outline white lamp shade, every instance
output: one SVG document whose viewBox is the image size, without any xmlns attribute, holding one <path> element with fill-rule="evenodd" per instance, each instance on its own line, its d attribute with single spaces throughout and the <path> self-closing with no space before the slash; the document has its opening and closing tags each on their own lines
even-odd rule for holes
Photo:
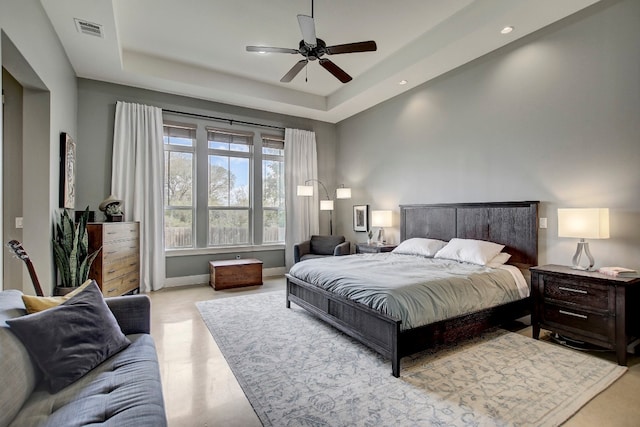
<svg viewBox="0 0 640 427">
<path fill-rule="evenodd" d="M 609 238 L 609 209 L 605 208 L 567 208 L 563 209 L 558 209 L 558 237 L 566 237 L 586 239 L 604 239 Z"/>
<path fill-rule="evenodd" d="M 372 227 L 392 227 L 392 210 L 374 210 L 371 217 Z"/>
<path fill-rule="evenodd" d="M 351 197 L 351 188 L 344 187 L 340 187 L 336 189 L 336 198 L 339 199 L 350 199 Z"/>
<path fill-rule="evenodd" d="M 329 210 L 330 211 L 334 210 L 334 204 L 333 200 L 321 200 L 320 203 L 320 210 L 324 210 L 325 211 Z"/>
<path fill-rule="evenodd" d="M 297 196 L 313 196 L 313 186 L 299 185 L 297 187 Z"/>
</svg>

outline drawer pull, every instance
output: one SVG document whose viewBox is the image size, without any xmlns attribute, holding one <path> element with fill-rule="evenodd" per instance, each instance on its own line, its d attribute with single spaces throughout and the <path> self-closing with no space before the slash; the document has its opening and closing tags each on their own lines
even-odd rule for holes
<svg viewBox="0 0 640 427">
<path fill-rule="evenodd" d="M 561 290 L 566 291 L 583 294 L 588 294 L 588 292 L 584 290 L 570 288 L 559 286 L 558 289 Z"/>
<path fill-rule="evenodd" d="M 111 288 L 113 289 L 109 289 L 107 292 L 107 293 L 111 293 L 116 291 L 118 289 L 116 288 Z"/>
<path fill-rule="evenodd" d="M 107 254 L 113 254 L 117 253 L 117 251 L 108 251 Z"/>
<path fill-rule="evenodd" d="M 117 234 L 117 232 L 115 231 L 109 231 L 105 233 L 109 235 Z"/>
<path fill-rule="evenodd" d="M 136 266 L 137 264 L 137 262 L 132 262 L 134 263 L 130 263 L 129 266 Z"/>
<path fill-rule="evenodd" d="M 113 273 L 117 271 L 116 269 L 113 269 L 108 271 L 109 274 Z"/>
<path fill-rule="evenodd" d="M 133 278 L 135 279 L 130 279 L 129 282 L 130 283 L 138 282 L 136 281 L 139 279 Z"/>
<path fill-rule="evenodd" d="M 583 319 L 587 319 L 588 317 L 588 316 L 571 312 L 570 312 L 563 310 L 559 310 L 559 313 Z"/>
</svg>

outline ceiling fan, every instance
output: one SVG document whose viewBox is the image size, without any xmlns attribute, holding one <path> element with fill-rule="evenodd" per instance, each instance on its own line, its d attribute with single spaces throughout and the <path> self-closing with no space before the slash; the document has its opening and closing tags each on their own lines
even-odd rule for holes
<svg viewBox="0 0 640 427">
<path fill-rule="evenodd" d="M 375 41 L 367 41 L 328 46 L 322 39 L 316 38 L 315 25 L 313 15 L 313 0 L 312 5 L 311 16 L 299 14 L 297 17 L 303 38 L 299 43 L 298 49 L 258 46 L 246 46 L 246 50 L 250 52 L 266 53 L 270 52 L 275 53 L 280 53 L 301 54 L 304 58 L 296 63 L 279 81 L 286 83 L 291 82 L 296 75 L 311 61 L 318 60 L 321 66 L 343 83 L 346 83 L 352 80 L 351 76 L 329 59 L 322 57 L 325 55 L 330 55 L 361 52 L 376 51 L 377 47 Z"/>
</svg>

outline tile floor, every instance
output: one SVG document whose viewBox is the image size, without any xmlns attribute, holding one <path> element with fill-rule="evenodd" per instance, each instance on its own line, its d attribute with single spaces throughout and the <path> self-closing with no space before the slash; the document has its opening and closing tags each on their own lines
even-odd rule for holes
<svg viewBox="0 0 640 427">
<path fill-rule="evenodd" d="M 253 427 L 261 425 L 220 351 L 201 318 L 195 305 L 195 301 L 231 297 L 251 293 L 267 292 L 284 289 L 285 282 L 283 277 L 265 279 L 264 286 L 215 291 L 207 285 L 202 285 L 168 288 L 150 294 L 152 302 L 152 334 L 156 341 L 163 384 L 163 392 L 170 427 L 197 426 Z M 640 426 L 640 356 L 630 357 L 628 372 L 608 389 L 596 397 L 563 425 L 572 427 L 607 426 Z M 614 360 L 613 353 L 598 353 L 598 357 L 603 357 Z M 526 328 L 519 332 L 531 336 L 531 328 Z"/>
</svg>

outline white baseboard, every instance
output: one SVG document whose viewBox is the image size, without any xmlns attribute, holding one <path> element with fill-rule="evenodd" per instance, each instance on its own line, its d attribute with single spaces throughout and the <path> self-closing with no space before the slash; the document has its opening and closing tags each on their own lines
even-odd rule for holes
<svg viewBox="0 0 640 427">
<path fill-rule="evenodd" d="M 209 276 L 207 273 L 202 275 L 196 275 L 176 277 L 166 278 L 164 283 L 164 287 L 174 287 L 191 285 L 209 283 Z M 270 277 L 283 276 L 286 271 L 285 267 L 278 267 L 274 268 L 267 268 L 263 269 L 263 277 Z"/>
</svg>

